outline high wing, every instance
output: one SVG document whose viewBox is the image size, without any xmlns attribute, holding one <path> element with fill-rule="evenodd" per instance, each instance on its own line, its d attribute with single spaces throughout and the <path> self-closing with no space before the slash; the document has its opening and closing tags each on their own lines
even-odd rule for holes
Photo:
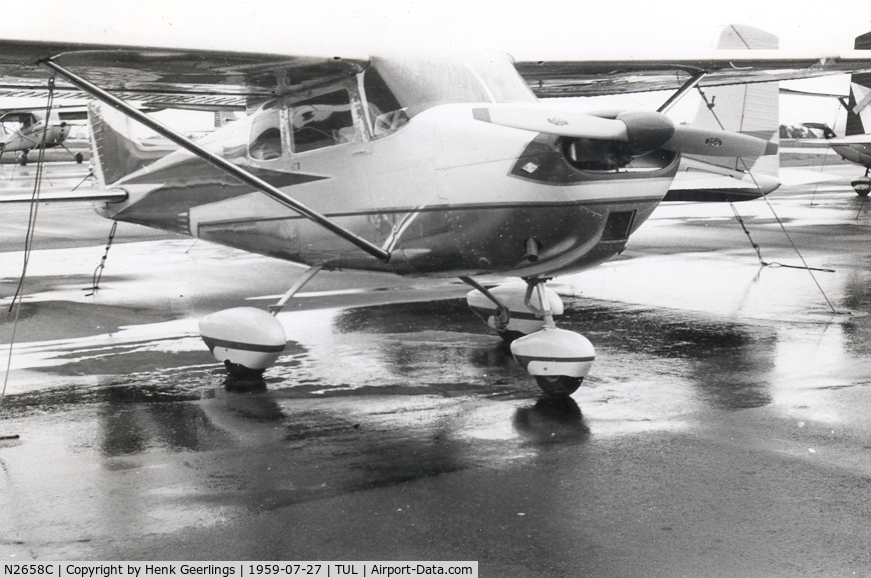
<svg viewBox="0 0 871 578">
<path fill-rule="evenodd" d="M 871 134 L 859 134 L 820 140 L 818 141 L 804 138 L 802 142 L 819 142 L 824 144 L 835 145 L 871 145 Z"/>
<path fill-rule="evenodd" d="M 716 86 L 797 79 L 851 72 L 857 70 L 867 70 L 871 56 L 868 51 L 854 50 L 840 54 L 818 55 L 791 53 L 778 50 L 755 50 L 750 53 L 744 50 L 718 50 L 707 56 L 695 56 L 687 59 L 670 56 L 586 61 L 560 60 L 519 61 L 514 64 L 538 97 L 566 97 L 607 95 L 631 92 L 642 92 L 680 89 L 686 86 Z"/>
<path fill-rule="evenodd" d="M 33 96 L 45 91 L 51 73 L 39 66 L 39 62 L 50 59 L 120 97 L 160 106 L 194 107 L 208 109 L 249 108 L 271 97 L 358 72 L 367 66 L 370 55 L 346 52 L 341 55 L 324 52 L 296 53 L 265 53 L 16 40 L 0 40 L 0 94 L 7 96 Z M 588 96 L 661 90 L 676 90 L 690 86 L 708 86 L 784 80 L 860 71 L 871 71 L 871 55 L 862 50 L 836 54 L 786 53 L 778 50 L 734 51 L 716 50 L 707 55 L 577 60 L 554 59 L 515 62 L 516 69 L 539 97 Z M 57 90 L 72 90 L 71 86 L 58 81 Z"/>
<path fill-rule="evenodd" d="M 369 56 L 351 55 L 342 58 L 331 54 L 272 54 L 109 45 L 13 40 L 0 40 L 0 96 L 39 96 L 45 93 L 51 72 L 40 67 L 39 62 L 49 59 L 95 82 L 118 97 L 131 99 L 157 107 L 168 107 L 210 109 L 240 109 L 249 108 L 273 96 L 361 71 Z M 58 81 L 56 91 L 75 91 L 76 97 L 81 94 L 71 86 Z"/>
</svg>

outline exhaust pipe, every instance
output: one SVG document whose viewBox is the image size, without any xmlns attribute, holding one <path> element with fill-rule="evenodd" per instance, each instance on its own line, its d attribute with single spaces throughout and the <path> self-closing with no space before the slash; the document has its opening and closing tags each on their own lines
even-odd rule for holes
<svg viewBox="0 0 871 578">
<path fill-rule="evenodd" d="M 530 238 L 525 241 L 526 248 L 526 252 L 524 256 L 525 259 L 531 262 L 537 262 L 539 258 L 539 250 L 540 246 L 538 241 L 534 238 Z"/>
</svg>

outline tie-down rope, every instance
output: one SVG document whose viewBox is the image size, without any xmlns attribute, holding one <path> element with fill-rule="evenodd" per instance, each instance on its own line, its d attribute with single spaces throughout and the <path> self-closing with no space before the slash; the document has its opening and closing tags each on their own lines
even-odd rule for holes
<svg viewBox="0 0 871 578">
<path fill-rule="evenodd" d="M 18 284 L 7 312 L 7 317 L 14 309 L 12 332 L 9 343 L 9 348 L 2 390 L 0 390 L 0 411 L 3 406 L 11 368 L 12 354 L 19 322 L 23 296 L 23 289 L 30 257 L 32 251 L 43 173 L 43 168 L 45 153 L 45 146 L 42 146 L 39 150 L 32 194 L 25 237 L 23 264 Z M 55 79 L 51 77 L 48 83 L 48 95 L 46 107 L 45 122 L 42 139 L 43 145 L 46 141 L 50 115 L 53 106 Z"/>
<path fill-rule="evenodd" d="M 809 267 L 797 246 L 794 242 L 770 201 L 762 191 L 761 187 L 743 157 L 737 157 L 746 172 L 750 177 L 792 247 L 802 262 L 802 266 L 780 264 L 782 263 L 769 263 L 763 260 L 760 247 L 753 240 L 748 230 L 733 203 L 729 203 L 739 223 L 746 234 L 759 259 L 761 266 L 787 267 L 807 270 L 832 312 L 837 314 L 837 311 L 829 299 L 812 271 L 835 272 L 835 270 Z M 726 130 L 716 113 L 713 101 L 709 102 L 701 87 L 698 87 L 698 91 L 712 115 L 722 130 Z"/>
</svg>

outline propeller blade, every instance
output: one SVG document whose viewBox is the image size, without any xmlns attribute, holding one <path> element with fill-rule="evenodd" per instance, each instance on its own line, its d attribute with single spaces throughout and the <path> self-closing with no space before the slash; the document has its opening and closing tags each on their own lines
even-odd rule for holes
<svg viewBox="0 0 871 578">
<path fill-rule="evenodd" d="M 578 112 L 534 106 L 512 105 L 493 105 L 472 109 L 473 115 L 476 120 L 508 127 L 561 136 L 602 140 L 629 141 L 626 124 L 618 120 L 609 119 Z"/>
<path fill-rule="evenodd" d="M 512 105 L 492 105 L 485 108 L 476 108 L 472 111 L 475 119 L 513 128 L 580 139 L 606 140 L 624 142 L 628 143 L 628 153 L 634 156 L 642 155 L 662 147 L 674 134 L 675 126 L 667 116 L 656 112 L 615 112 L 610 118 L 597 114 L 590 114 L 570 110 L 511 104 Z"/>
<path fill-rule="evenodd" d="M 612 111 L 605 116 L 568 110 L 525 105 L 507 104 L 473 108 L 471 112 L 476 120 L 513 128 L 568 137 L 629 142 L 630 154 L 637 156 L 660 148 L 664 148 L 686 154 L 733 157 L 743 156 L 754 157 L 777 153 L 777 144 L 755 137 L 733 132 L 687 126 L 677 126 L 664 114 L 653 112 L 621 112 L 610 118 Z"/>
<path fill-rule="evenodd" d="M 675 133 L 663 147 L 670 150 L 684 154 L 726 157 L 754 157 L 777 154 L 778 144 L 763 139 L 739 133 L 681 125 L 675 127 Z"/>
</svg>

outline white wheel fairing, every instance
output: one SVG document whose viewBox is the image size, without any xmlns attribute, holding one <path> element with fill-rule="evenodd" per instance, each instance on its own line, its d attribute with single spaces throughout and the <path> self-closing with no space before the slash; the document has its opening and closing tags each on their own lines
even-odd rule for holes
<svg viewBox="0 0 871 578">
<path fill-rule="evenodd" d="M 566 376 L 576 378 L 584 378 L 590 372 L 595 356 L 595 351 L 591 342 L 583 336 L 571 331 L 555 328 L 544 329 L 511 342 L 511 351 L 516 361 L 533 376 Z"/>
<path fill-rule="evenodd" d="M 265 311 L 249 307 L 239 307 L 216 312 L 203 318 L 199 323 L 201 337 L 217 360 L 256 370 L 263 370 L 272 365 L 283 352 L 286 344 L 286 336 L 282 325 L 271 315 Z"/>
<path fill-rule="evenodd" d="M 506 325 L 499 317 L 496 304 L 478 290 L 471 290 L 466 297 L 469 308 L 499 334 L 503 333 L 528 335 L 542 329 L 544 324 L 540 312 L 541 304 L 538 292 L 534 290 L 529 301 L 538 310 L 528 307 L 525 302 L 526 285 L 515 284 L 499 285 L 488 292 L 510 311 L 510 316 Z M 563 314 L 564 310 L 563 302 L 557 293 L 552 290 L 545 288 L 552 314 L 557 317 Z"/>
</svg>

